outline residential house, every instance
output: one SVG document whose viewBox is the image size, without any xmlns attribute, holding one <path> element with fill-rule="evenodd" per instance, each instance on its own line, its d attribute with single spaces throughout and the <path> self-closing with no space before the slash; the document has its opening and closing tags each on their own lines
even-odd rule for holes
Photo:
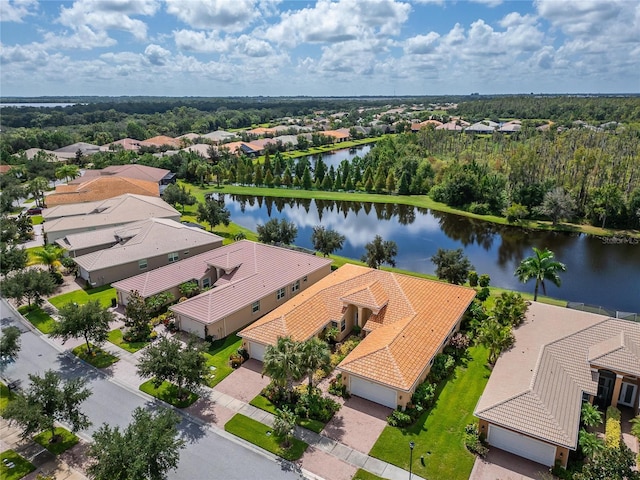
<svg viewBox="0 0 640 480">
<path fill-rule="evenodd" d="M 412 123 L 411 126 L 411 131 L 415 133 L 416 132 L 418 132 L 421 128 L 426 127 L 433 124 L 433 128 L 436 128 L 443 125 L 443 123 L 439 121 L 431 119 L 425 121 L 417 123 Z"/>
<path fill-rule="evenodd" d="M 159 188 L 158 184 L 154 182 L 123 177 L 95 176 L 97 177 L 90 177 L 85 181 L 81 183 L 75 183 L 67 185 L 58 185 L 54 191 L 46 196 L 46 203 L 48 207 L 53 207 L 58 205 L 96 201 L 112 198 L 127 193 L 149 196 L 159 196 Z"/>
<path fill-rule="evenodd" d="M 348 129 L 340 129 L 338 130 L 328 130 L 317 132 L 321 134 L 331 138 L 334 143 L 341 143 L 346 141 L 350 139 L 350 134 Z"/>
<path fill-rule="evenodd" d="M 202 288 L 212 285 L 212 289 L 170 307 L 174 313 L 180 329 L 201 337 L 223 338 L 250 324 L 289 300 L 297 297 L 331 272 L 331 260 L 313 255 L 284 248 L 242 240 L 218 249 L 184 265 L 175 265 L 158 272 L 120 282 L 117 286 L 121 299 L 125 292 L 132 290 L 142 291 L 145 296 L 161 291 L 174 291 L 179 284 L 189 280 L 196 280 Z"/>
<path fill-rule="evenodd" d="M 182 146 L 180 140 L 167 136 L 161 135 L 160 136 L 156 136 L 145 140 L 140 142 L 140 146 L 153 147 L 162 147 L 166 146 L 171 147 L 176 147 L 178 148 Z"/>
<path fill-rule="evenodd" d="M 357 325 L 365 335 L 361 343 L 336 367 L 350 393 L 392 408 L 406 406 L 417 386 L 425 380 L 436 354 L 440 353 L 458 329 L 464 313 L 475 296 L 473 289 L 375 269 L 346 264 L 308 289 L 247 327 L 239 333 L 251 357 L 259 360 L 263 359 L 266 346 L 275 344 L 279 337 L 291 336 L 294 340 L 305 341 L 315 336 L 322 336 L 331 326 L 339 329 L 339 342 L 347 337 Z"/>
<path fill-rule="evenodd" d="M 550 467 L 557 462 L 566 467 L 570 450 L 577 450 L 582 402 L 594 402 L 603 411 L 610 405 L 630 409 L 634 415 L 639 413 L 640 363 L 640 323 L 606 317 L 590 313 L 533 302 L 529 307 L 525 322 L 515 330 L 515 345 L 499 357 L 474 413 L 480 420 L 480 430 L 491 445 Z"/>
<path fill-rule="evenodd" d="M 11 165 L 7 165 L 4 164 L 0 165 L 0 175 L 3 175 L 9 172 L 13 166 Z"/>
<path fill-rule="evenodd" d="M 489 121 L 482 121 L 474 124 L 464 129 L 466 133 L 485 134 L 493 133 L 499 125 L 495 122 Z"/>
<path fill-rule="evenodd" d="M 55 243 L 59 239 L 71 234 L 99 230 L 97 229 L 119 226 L 129 223 L 150 218 L 167 218 L 180 222 L 180 213 L 160 198 L 131 194 L 124 194 L 117 197 L 101 201 L 61 205 L 43 210 L 45 241 L 49 244 Z"/>
<path fill-rule="evenodd" d="M 140 141 L 135 139 L 129 138 L 125 138 L 110 143 L 102 146 L 100 148 L 101 151 L 112 151 L 116 150 L 121 149 L 129 151 L 138 151 L 140 148 Z"/>
<path fill-rule="evenodd" d="M 202 137 L 211 140 L 215 144 L 219 144 L 225 141 L 233 139 L 237 137 L 236 133 L 232 133 L 221 130 L 216 131 L 212 132 L 202 135 Z"/>
<path fill-rule="evenodd" d="M 167 185 L 176 182 L 176 174 L 168 170 L 159 168 L 135 164 L 129 164 L 127 165 L 113 165 L 100 170 L 86 170 L 83 176 L 73 180 L 68 184 L 79 184 L 84 182 L 91 177 L 105 176 L 122 177 L 153 182 L 159 185 L 161 193 Z"/>
<path fill-rule="evenodd" d="M 436 130 L 460 131 L 464 130 L 463 129 L 462 125 L 458 124 L 457 121 L 454 120 L 435 127 Z"/>
<path fill-rule="evenodd" d="M 101 286 L 176 262 L 222 246 L 223 238 L 198 228 L 190 227 L 173 220 L 158 218 L 152 218 L 142 221 L 130 223 L 120 227 L 108 229 L 114 243 L 111 247 L 73 257 L 79 268 L 79 276 L 92 286 Z M 67 240 L 75 250 L 91 241 L 96 232 L 87 232 L 77 235 L 68 235 Z M 100 242 L 104 241 L 105 234 L 99 233 L 98 237 Z"/>
<path fill-rule="evenodd" d="M 506 122 L 500 125 L 498 129 L 499 132 L 504 133 L 510 133 L 519 132 L 522 128 L 520 120 L 511 120 L 513 121 Z"/>
</svg>

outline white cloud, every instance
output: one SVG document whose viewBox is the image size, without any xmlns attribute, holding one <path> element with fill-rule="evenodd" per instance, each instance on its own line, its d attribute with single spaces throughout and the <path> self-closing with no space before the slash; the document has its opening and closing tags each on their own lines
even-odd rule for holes
<svg viewBox="0 0 640 480">
<path fill-rule="evenodd" d="M 409 54 L 425 54 L 433 52 L 437 41 L 441 36 L 435 32 L 430 32 L 426 35 L 419 35 L 407 39 L 404 43 L 404 51 Z"/>
<path fill-rule="evenodd" d="M 0 0 L 0 22 L 14 22 L 21 23 L 24 21 L 24 17 L 34 14 L 38 6 L 37 0 Z"/>
<path fill-rule="evenodd" d="M 230 46 L 227 39 L 221 39 L 215 32 L 210 32 L 187 30 L 182 30 L 174 31 L 174 37 L 176 45 L 180 50 L 204 53 L 221 53 L 229 51 Z"/>
<path fill-rule="evenodd" d="M 167 0 L 167 12 L 193 28 L 234 32 L 245 30 L 260 14 L 259 6 L 255 0 Z"/>
<path fill-rule="evenodd" d="M 605 1 L 595 0 L 536 0 L 535 4 L 539 15 L 547 20 L 567 34 L 573 36 L 592 35 L 606 31 L 612 37 L 621 33 L 619 29 L 628 25 L 629 13 L 633 19 L 633 10 L 637 9 L 638 3 L 633 1 L 623 0 L 609 0 Z M 609 27 L 616 27 L 613 31 L 609 31 Z"/>
<path fill-rule="evenodd" d="M 158 45 L 154 44 L 149 44 L 145 49 L 144 54 L 147 61 L 153 65 L 159 66 L 163 66 L 167 63 L 171 56 L 171 52 L 165 49 Z"/>
<path fill-rule="evenodd" d="M 501 5 L 503 2 L 503 0 L 470 0 L 471 2 L 485 5 L 489 7 L 495 7 Z"/>
<path fill-rule="evenodd" d="M 45 45 L 48 50 L 65 49 L 89 49 L 114 46 L 117 42 L 104 31 L 96 31 L 85 25 L 80 25 L 75 28 L 75 33 L 69 35 L 52 32 L 46 32 L 44 35 Z"/>
</svg>

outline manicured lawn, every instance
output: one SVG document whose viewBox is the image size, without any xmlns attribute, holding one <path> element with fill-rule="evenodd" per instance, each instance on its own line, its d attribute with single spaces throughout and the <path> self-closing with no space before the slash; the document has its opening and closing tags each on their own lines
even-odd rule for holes
<svg viewBox="0 0 640 480">
<path fill-rule="evenodd" d="M 128 342 L 124 341 L 122 331 L 119 329 L 115 329 L 110 331 L 108 335 L 108 341 L 131 353 L 134 353 L 143 348 L 149 344 L 149 342 Z"/>
<path fill-rule="evenodd" d="M 212 347 L 207 350 L 204 354 L 208 367 L 215 367 L 215 369 L 209 369 L 210 373 L 210 378 L 208 382 L 208 386 L 213 387 L 219 383 L 230 374 L 234 371 L 229 364 L 229 356 L 237 351 L 241 346 L 241 338 L 234 334 L 221 340 L 214 342 Z"/>
<path fill-rule="evenodd" d="M 59 455 L 77 444 L 79 440 L 77 436 L 71 432 L 61 427 L 55 427 L 55 434 L 60 438 L 54 443 L 50 443 L 51 435 L 50 431 L 43 432 L 35 436 L 32 440 L 41 445 L 55 455 Z"/>
<path fill-rule="evenodd" d="M 8 389 L 8 388 L 4 383 L 0 382 L 0 415 L 2 415 L 10 402 L 15 398 L 16 394 Z"/>
<path fill-rule="evenodd" d="M 119 360 L 119 358 L 107 352 L 92 345 L 92 351 L 90 355 L 87 352 L 86 343 L 73 348 L 72 353 L 76 356 L 97 368 L 105 368 L 110 366 Z"/>
<path fill-rule="evenodd" d="M 44 334 L 51 333 L 57 322 L 48 314 L 39 307 L 32 305 L 32 307 L 24 306 L 21 307 L 17 310 L 33 325 Z"/>
<path fill-rule="evenodd" d="M 144 392 L 157 398 L 178 408 L 186 408 L 195 402 L 198 398 L 197 394 L 190 392 L 188 397 L 184 400 L 178 399 L 178 388 L 173 384 L 166 381 L 156 389 L 151 380 L 150 380 L 140 385 L 139 389 Z"/>
<path fill-rule="evenodd" d="M 31 216 L 32 224 L 35 225 L 39 225 L 43 223 L 43 219 L 42 215 L 33 215 L 35 216 Z"/>
<path fill-rule="evenodd" d="M 292 445 L 287 449 L 282 448 L 280 444 L 281 440 L 274 435 L 270 427 L 241 414 L 237 414 L 225 424 L 225 430 L 287 460 L 293 461 L 297 460 L 301 457 L 308 446 L 308 444 L 297 439 L 292 439 Z"/>
<path fill-rule="evenodd" d="M 366 471 L 362 469 L 359 469 L 355 474 L 352 480 L 386 480 L 382 477 L 380 477 L 372 473 Z"/>
<path fill-rule="evenodd" d="M 111 307 L 111 302 L 112 298 L 116 298 L 116 290 L 109 285 L 99 287 L 85 290 L 81 289 L 56 296 L 49 299 L 49 302 L 57 308 L 59 308 L 70 302 L 74 302 L 80 305 L 86 304 L 91 300 L 99 300 L 103 307 Z"/>
<path fill-rule="evenodd" d="M 464 445 L 464 427 L 473 421 L 473 411 L 491 373 L 487 366 L 488 351 L 482 347 L 473 347 L 469 349 L 470 359 L 466 366 L 458 366 L 454 374 L 441 391 L 435 407 L 421 416 L 415 425 L 405 429 L 401 429 L 387 426 L 370 452 L 370 455 L 405 469 L 409 470 L 409 442 L 415 441 L 415 448 L 413 454 L 413 472 L 424 478 L 456 480 L 468 479 L 476 457 L 467 451 Z M 424 455 L 425 466 L 421 466 L 420 455 Z"/>
<path fill-rule="evenodd" d="M 6 450 L 0 454 L 0 478 L 4 480 L 18 480 L 24 477 L 31 472 L 35 470 L 35 466 L 18 454 L 12 450 Z M 14 464 L 14 468 L 10 468 L 3 463 L 5 459 L 10 463 Z"/>
<path fill-rule="evenodd" d="M 256 407 L 266 411 L 275 415 L 277 410 L 275 405 L 271 403 L 268 399 L 261 395 L 257 395 L 253 400 L 251 400 L 250 404 Z M 302 418 L 298 418 L 297 424 L 302 427 L 318 433 L 322 431 L 326 424 L 320 421 L 312 419 Z"/>
</svg>

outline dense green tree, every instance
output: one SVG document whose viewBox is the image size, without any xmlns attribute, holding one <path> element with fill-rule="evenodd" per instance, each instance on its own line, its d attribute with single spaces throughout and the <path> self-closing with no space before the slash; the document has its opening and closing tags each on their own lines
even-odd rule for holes
<svg viewBox="0 0 640 480">
<path fill-rule="evenodd" d="M 477 334 L 477 342 L 489 349 L 489 364 L 495 364 L 501 352 L 506 349 L 511 347 L 515 341 L 512 333 L 512 329 L 510 325 L 504 326 L 499 323 L 495 318 L 489 317 L 479 328 Z"/>
<path fill-rule="evenodd" d="M 16 245 L 3 242 L 0 242 L 0 273 L 3 275 L 7 275 L 11 272 L 24 269 L 26 267 L 28 259 L 28 255 L 26 250 Z"/>
<path fill-rule="evenodd" d="M 128 295 L 128 300 L 125 309 L 125 315 L 124 322 L 132 338 L 137 341 L 145 341 L 149 336 L 151 329 L 149 324 L 151 317 L 150 313 L 147 307 L 146 300 L 140 295 L 138 291 L 131 291 Z"/>
<path fill-rule="evenodd" d="M 27 192 L 32 195 L 35 201 L 37 207 L 41 207 L 45 205 L 45 193 L 49 187 L 49 183 L 47 179 L 43 177 L 36 177 L 29 182 L 27 186 Z"/>
<path fill-rule="evenodd" d="M 330 364 L 331 360 L 331 352 L 326 342 L 315 336 L 300 344 L 299 348 L 301 367 L 306 373 L 308 378 L 308 392 L 310 396 L 313 391 L 313 376 L 316 370 L 327 368 Z"/>
<path fill-rule="evenodd" d="M 312 186 L 312 180 L 310 170 L 308 166 L 305 168 L 303 172 L 302 179 L 302 188 L 306 190 L 311 190 Z"/>
<path fill-rule="evenodd" d="M 635 469 L 636 463 L 633 452 L 622 442 L 619 448 L 608 447 L 603 449 L 599 454 L 595 455 L 592 461 L 584 465 L 582 472 L 574 474 L 574 480 L 640 480 L 640 473 Z"/>
<path fill-rule="evenodd" d="M 470 271 L 474 268 L 464 253 L 463 249 L 451 250 L 443 249 L 439 248 L 436 254 L 431 257 L 431 261 L 435 264 L 437 277 L 450 283 L 460 285 L 466 282 Z"/>
<path fill-rule="evenodd" d="M 524 321 L 528 307 L 527 303 L 519 293 L 513 292 L 503 292 L 495 301 L 492 311 L 492 316 L 502 325 L 518 326 Z"/>
<path fill-rule="evenodd" d="M 298 231 L 295 224 L 284 219 L 278 220 L 276 217 L 268 221 L 263 225 L 258 225 L 256 228 L 258 235 L 258 240 L 263 243 L 272 244 L 278 243 L 288 245 L 294 243 Z"/>
<path fill-rule="evenodd" d="M 285 448 L 289 448 L 291 444 L 291 440 L 293 437 L 297 420 L 297 416 L 294 411 L 291 410 L 286 406 L 281 409 L 277 409 L 273 425 L 274 433 L 283 440 L 282 446 Z"/>
<path fill-rule="evenodd" d="M 53 329 L 52 336 L 60 338 L 65 342 L 71 338 L 84 338 L 88 353 L 92 353 L 92 344 L 99 348 L 107 339 L 110 330 L 109 326 L 110 322 L 114 320 L 113 314 L 102 306 L 98 300 L 92 300 L 83 305 L 71 302 L 64 305 L 59 309 L 59 320 Z"/>
<path fill-rule="evenodd" d="M 553 252 L 547 249 L 541 250 L 533 246 L 534 255 L 524 259 L 516 270 L 515 274 L 521 282 L 525 283 L 534 277 L 535 280 L 534 301 L 537 301 L 539 286 L 542 286 L 543 292 L 546 296 L 546 290 L 544 281 L 547 280 L 559 287 L 561 284 L 561 279 L 558 272 L 562 272 L 566 270 L 566 266 L 562 263 L 555 260 Z"/>
<path fill-rule="evenodd" d="M 320 252 L 326 257 L 333 253 L 333 252 L 342 248 L 346 237 L 334 230 L 325 228 L 324 226 L 318 225 L 313 228 L 311 239 L 314 246 L 314 249 Z"/>
<path fill-rule="evenodd" d="M 587 214 L 594 223 L 600 220 L 602 229 L 606 227 L 607 220 L 611 220 L 615 226 L 620 226 L 622 222 L 622 218 L 625 214 L 625 206 L 621 190 L 615 185 L 610 184 L 595 189 L 591 194 L 587 206 Z"/>
<path fill-rule="evenodd" d="M 163 200 L 175 207 L 178 205 L 182 206 L 181 211 L 183 215 L 186 206 L 196 204 L 196 199 L 184 185 L 174 184 L 170 184 L 165 189 L 162 196 Z"/>
<path fill-rule="evenodd" d="M 269 345 L 266 347 L 263 361 L 263 374 L 269 376 L 271 380 L 276 386 L 282 390 L 290 401 L 293 393 L 293 383 L 301 378 L 304 372 L 300 359 L 300 351 L 299 344 L 289 337 L 279 337 L 275 345 Z"/>
<path fill-rule="evenodd" d="M 208 222 L 209 224 L 209 230 L 212 231 L 215 226 L 221 224 L 228 226 L 230 222 L 230 214 L 229 210 L 225 208 L 224 204 L 212 198 L 211 198 L 202 203 L 198 203 L 198 210 L 197 217 L 199 221 Z"/>
<path fill-rule="evenodd" d="M 367 264 L 371 268 L 377 269 L 384 263 L 385 263 L 391 266 L 395 266 L 395 258 L 397 255 L 397 244 L 393 241 L 384 241 L 380 235 L 376 235 L 373 241 L 366 244 L 365 247 L 366 253 L 361 260 Z"/>
<path fill-rule="evenodd" d="M 56 168 L 55 175 L 57 179 L 61 180 L 63 179 L 67 181 L 72 180 L 80 176 L 80 171 L 78 166 L 70 164 L 66 164 Z"/>
<path fill-rule="evenodd" d="M 91 395 L 91 391 L 85 387 L 86 381 L 80 378 L 64 381 L 53 370 L 48 370 L 41 376 L 33 374 L 28 375 L 31 382 L 29 387 L 25 389 L 22 395 L 18 395 L 13 401 L 9 403 L 3 414 L 4 417 L 18 424 L 22 429 L 22 436 L 28 437 L 43 431 L 49 431 L 51 435 L 51 443 L 55 443 L 59 439 L 55 432 L 55 422 L 62 422 L 70 426 L 72 433 L 88 428 L 91 423 L 88 418 L 80 409 L 80 405 Z"/>
<path fill-rule="evenodd" d="M 575 210 L 575 203 L 572 197 L 561 187 L 556 187 L 544 195 L 543 203 L 539 208 L 540 213 L 551 218 L 553 225 L 557 225 L 562 219 L 570 218 L 573 214 Z"/>
<path fill-rule="evenodd" d="M 282 184 L 287 187 L 288 187 L 292 186 L 293 182 L 292 176 L 291 173 L 291 169 L 287 166 L 284 172 L 283 177 Z"/>
<path fill-rule="evenodd" d="M 186 444 L 180 437 L 177 427 L 180 422 L 180 416 L 168 409 L 163 409 L 153 412 L 138 407 L 133 413 L 131 422 L 124 430 L 104 424 L 93 434 L 93 440 L 86 455 L 92 460 L 87 470 L 89 477 L 96 480 L 164 480 L 168 471 L 177 469 L 180 451 Z"/>
<path fill-rule="evenodd" d="M 39 306 L 42 302 L 42 297 L 51 294 L 56 287 L 55 282 L 51 274 L 47 271 L 36 269 L 29 269 L 27 270 L 17 271 L 0 282 L 0 290 L 5 297 L 14 299 L 19 306 L 27 299 L 30 308 L 33 303 Z"/>
<path fill-rule="evenodd" d="M 21 333 L 18 327 L 10 326 L 9 327 L 3 328 L 0 337 L 0 355 L 5 358 L 15 359 L 20 351 L 21 345 Z"/>
</svg>

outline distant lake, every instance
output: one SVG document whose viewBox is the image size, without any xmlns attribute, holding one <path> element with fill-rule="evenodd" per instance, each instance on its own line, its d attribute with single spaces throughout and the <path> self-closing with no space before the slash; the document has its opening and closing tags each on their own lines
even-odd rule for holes
<svg viewBox="0 0 640 480">
<path fill-rule="evenodd" d="M 461 216 L 409 206 L 384 203 L 359 202 L 355 193 L 353 201 L 336 202 L 332 201 L 225 195 L 225 201 L 233 222 L 253 231 L 271 218 L 283 218 L 296 224 L 299 232 L 294 244 L 307 248 L 313 248 L 310 240 L 313 226 L 320 225 L 336 230 L 347 237 L 343 249 L 336 254 L 358 260 L 365 252 L 364 246 L 378 234 L 386 240 L 393 240 L 398 244 L 397 267 L 407 270 L 432 274 L 436 270 L 429 258 L 440 248 L 449 249 L 462 248 L 478 272 L 490 274 L 492 285 L 505 288 L 533 293 L 534 282 L 522 285 L 513 274 L 522 259 L 533 254 L 532 247 L 548 248 L 554 252 L 558 260 L 566 264 L 568 270 L 561 274 L 562 286 L 547 285 L 547 294 L 552 297 L 602 306 L 614 310 L 640 313 L 640 241 L 633 239 L 618 242 L 605 242 L 597 237 L 573 233 L 536 231 L 494 224 Z"/>
<path fill-rule="evenodd" d="M 0 103 L 0 108 L 13 107 L 21 108 L 30 107 L 50 108 L 61 107 L 67 107 L 76 105 L 76 103 Z"/>
<path fill-rule="evenodd" d="M 323 153 L 321 154 L 310 155 L 300 158 L 307 158 L 310 162 L 312 166 L 315 165 L 315 159 L 321 155 L 324 162 L 328 167 L 334 166 L 336 169 L 344 159 L 350 161 L 355 157 L 358 156 L 362 158 L 368 153 L 375 144 L 373 143 L 351 148 L 346 148 Z"/>
</svg>

